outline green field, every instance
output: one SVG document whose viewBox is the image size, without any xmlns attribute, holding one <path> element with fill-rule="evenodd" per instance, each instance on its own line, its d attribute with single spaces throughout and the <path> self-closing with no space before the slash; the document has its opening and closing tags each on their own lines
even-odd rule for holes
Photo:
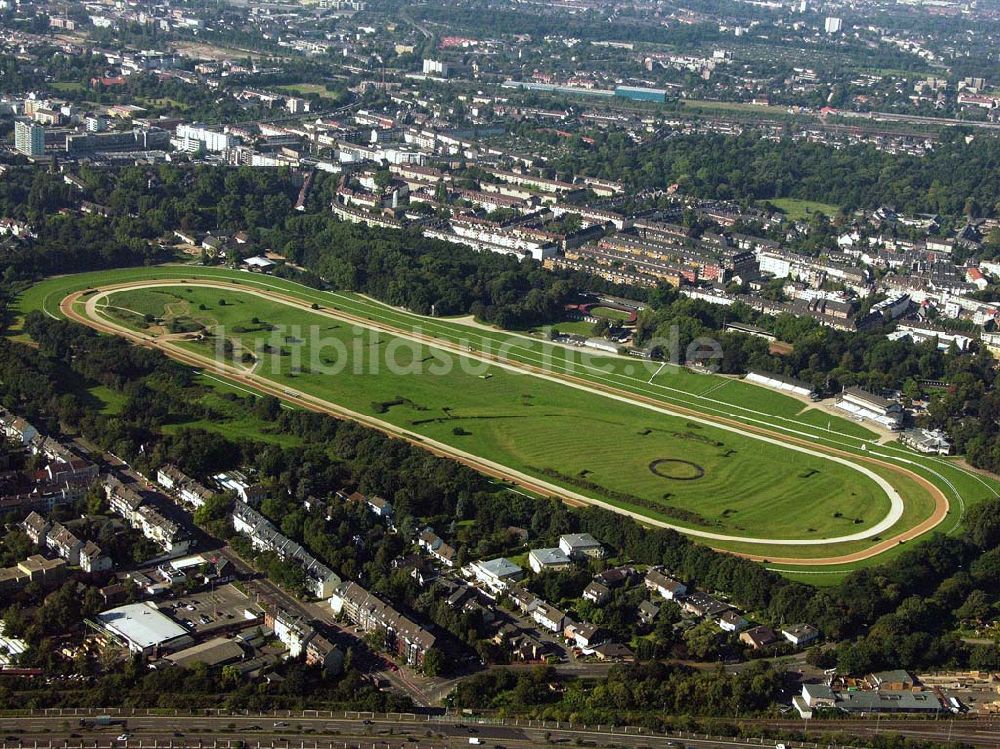
<svg viewBox="0 0 1000 749">
<path fill-rule="evenodd" d="M 807 220 L 812 213 L 822 213 L 831 219 L 838 214 L 839 207 L 835 205 L 812 201 L 789 198 L 776 198 L 768 201 L 792 220 L 799 221 Z"/>
<path fill-rule="evenodd" d="M 825 538 L 856 532 L 880 520 L 888 512 L 889 500 L 874 483 L 849 468 L 818 457 L 796 453 L 794 470 L 788 471 L 789 454 L 786 448 L 610 399 L 336 321 L 327 316 L 238 291 L 176 285 L 155 290 L 132 290 L 108 295 L 108 309 L 133 308 L 181 323 L 207 326 L 205 339 L 176 344 L 200 354 L 216 355 L 220 334 L 234 345 L 236 360 L 254 368 L 258 375 L 512 467 L 655 518 L 713 532 L 768 538 Z M 679 461 L 668 465 L 694 464 L 704 469 L 702 477 L 687 481 L 649 468 L 656 460 Z M 255 352 L 244 363 L 241 352 Z"/>
<path fill-rule="evenodd" d="M 766 537 L 817 537 L 855 533 L 884 515 L 886 499 L 868 479 L 848 468 L 729 432 L 714 440 L 716 428 L 660 414 L 553 383 L 490 367 L 491 378 L 449 373 L 444 395 L 419 376 L 365 377 L 363 386 L 350 374 L 328 379 L 310 371 L 291 372 L 289 354 L 263 354 L 257 371 L 262 374 L 275 366 L 275 377 L 286 377 L 297 392 L 323 391 L 323 397 L 372 416 L 394 423 L 485 456 L 507 456 L 508 465 L 537 468 L 543 478 L 584 494 L 583 485 L 609 487 L 659 505 L 659 513 L 689 510 L 717 532 Z M 892 443 L 873 444 L 873 435 L 863 426 L 816 409 L 815 405 L 732 378 L 692 373 L 686 369 L 613 356 L 596 356 L 547 342 L 541 337 L 480 329 L 460 322 L 421 317 L 351 293 L 318 291 L 279 279 L 234 271 L 187 266 L 163 266 L 49 279 L 27 290 L 18 303 L 22 313 L 36 308 L 59 317 L 58 303 L 68 292 L 135 280 L 196 277 L 242 286 L 280 290 L 304 300 L 407 330 L 417 328 L 444 341 L 459 342 L 481 352 L 506 342 L 505 354 L 510 360 L 534 365 L 548 359 L 553 372 L 570 372 L 578 378 L 652 398 L 668 407 L 676 405 L 860 455 L 876 447 L 881 461 L 904 466 L 939 486 L 951 500 L 952 510 L 937 530 L 951 533 L 960 527 L 965 508 L 997 492 L 997 482 L 979 477 L 948 461 L 917 455 Z M 245 324 L 254 316 L 269 324 L 301 322 L 311 313 L 269 300 L 237 301 L 242 294 L 212 291 L 206 300 L 187 305 L 209 324 L 223 316 L 227 325 Z M 868 540 L 835 545 L 779 546 L 711 542 L 734 550 L 801 558 L 843 554 L 868 548 Z M 892 482 L 906 499 L 904 517 L 883 535 L 888 537 L 928 516 L 930 497 L 910 479 L 894 475 Z M 711 468 L 702 479 L 686 482 L 653 475 L 648 463 L 661 458 L 689 460 Z M 114 303 L 151 315 L 182 295 L 202 292 L 162 288 L 151 312 L 126 291 Z M 869 487 L 837 491 L 824 486 L 831 470 L 853 474 L 848 481 Z M 835 582 L 846 571 L 872 559 L 801 577 L 815 583 Z M 824 506 L 801 488 L 814 479 L 829 504 Z M 824 473 L 804 478 L 810 459 L 828 465 Z M 816 572 L 816 568 L 774 565 L 784 571 Z M 376 349 L 387 346 L 393 337 L 383 335 Z M 220 295 L 233 303 L 217 309 Z M 677 518 L 663 515 L 670 523 L 685 524 Z M 187 346 L 207 348 L 205 343 L 189 342 Z M 345 331 L 322 331 L 339 338 Z M 367 361 L 364 349 L 356 360 Z"/>
<path fill-rule="evenodd" d="M 627 320 L 631 317 L 630 313 L 623 310 L 602 306 L 591 308 L 590 313 L 596 317 L 600 317 L 615 321 L 623 321 Z"/>
<path fill-rule="evenodd" d="M 312 94 L 316 94 L 322 98 L 337 101 L 341 98 L 337 92 L 331 91 L 323 84 L 301 83 L 295 84 L 288 84 L 275 87 L 276 90 L 301 96 Z"/>
</svg>

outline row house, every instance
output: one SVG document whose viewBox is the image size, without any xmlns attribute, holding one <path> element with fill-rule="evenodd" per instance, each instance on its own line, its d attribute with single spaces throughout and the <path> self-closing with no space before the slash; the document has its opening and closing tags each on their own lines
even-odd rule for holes
<svg viewBox="0 0 1000 749">
<path fill-rule="evenodd" d="M 23 446 L 27 445 L 39 436 L 39 432 L 26 419 L 16 416 L 5 409 L 0 409 L 0 432 L 2 432 L 5 438 L 19 445 Z"/>
<path fill-rule="evenodd" d="M 355 583 L 349 582 L 336 588 L 330 600 L 332 609 L 338 616 L 342 615 L 367 632 L 380 634 L 383 638 L 386 649 L 400 656 L 408 665 L 420 667 L 427 653 L 437 641 L 433 634 L 397 611 L 391 606 Z"/>
<path fill-rule="evenodd" d="M 311 594 L 320 599 L 329 598 L 336 587 L 342 583 L 340 577 L 302 546 L 280 532 L 267 518 L 244 502 L 236 501 L 232 516 L 235 531 L 247 535 L 254 549 L 273 552 L 282 559 L 296 560 L 303 567 Z"/>
<path fill-rule="evenodd" d="M 105 491 L 111 510 L 125 519 L 130 526 L 141 531 L 143 535 L 158 544 L 166 554 L 173 555 L 186 553 L 192 541 L 180 525 L 166 517 L 151 504 L 147 504 L 145 498 L 134 489 L 113 477 L 109 477 L 105 483 Z"/>
<path fill-rule="evenodd" d="M 444 542 L 431 528 L 427 528 L 419 534 L 417 540 L 418 546 L 436 560 L 447 567 L 454 567 L 457 555 L 454 548 Z"/>
<path fill-rule="evenodd" d="M 214 497 L 214 493 L 195 480 L 189 477 L 172 464 L 166 464 L 157 471 L 157 481 L 162 487 L 176 492 L 178 497 L 186 503 L 196 508 L 203 506 L 208 500 Z"/>
</svg>

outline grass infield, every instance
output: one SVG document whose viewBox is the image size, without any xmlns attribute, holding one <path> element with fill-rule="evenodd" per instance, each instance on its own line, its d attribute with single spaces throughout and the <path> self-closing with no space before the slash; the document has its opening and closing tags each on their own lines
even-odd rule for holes
<svg viewBox="0 0 1000 749">
<path fill-rule="evenodd" d="M 454 372 L 442 377 L 342 374 L 333 378 L 291 367 L 291 354 L 278 347 L 245 364 L 305 391 L 529 472 L 566 487 L 623 506 L 640 506 L 643 513 L 681 525 L 755 537 L 822 537 L 856 532 L 884 517 L 888 500 L 873 482 L 849 468 L 700 424 L 696 430 L 681 417 L 670 417 L 543 380 L 492 367 L 485 377 Z M 553 357 L 552 372 L 571 371 L 577 377 L 721 418 L 860 455 L 876 448 L 887 462 L 906 467 L 944 490 L 953 508 L 937 531 L 955 532 L 968 505 L 997 492 L 997 482 L 965 470 L 949 461 L 917 455 L 894 444 L 874 445 L 873 434 L 859 424 L 822 412 L 793 398 L 737 380 L 617 357 L 587 356 L 531 336 L 478 328 L 464 323 L 417 316 L 351 293 L 318 291 L 279 279 L 229 270 L 186 266 L 159 266 L 49 279 L 25 291 L 18 304 L 22 312 L 38 309 L 59 317 L 59 303 L 70 292 L 134 280 L 200 278 L 233 284 L 233 294 L 169 287 L 118 292 L 101 313 L 118 324 L 150 329 L 146 316 L 197 326 L 245 327 L 231 337 L 242 340 L 263 335 L 252 323 L 298 325 L 335 325 L 329 318 L 273 301 L 241 294 L 240 287 L 279 290 L 308 302 L 407 330 L 417 329 L 444 342 L 467 342 L 477 350 L 515 340 L 508 357 L 531 365 Z M 884 473 L 906 499 L 904 515 L 884 536 L 912 527 L 929 515 L 932 499 L 915 480 L 889 471 Z M 849 553 L 871 546 L 868 540 L 833 545 L 765 547 L 751 544 L 711 543 L 734 551 L 806 558 Z M 661 459 L 690 461 L 706 471 L 701 479 L 680 481 L 654 475 L 649 464 Z M 827 583 L 867 560 L 808 577 L 811 583 Z M 778 569 L 802 577 L 818 568 L 774 565 Z M 381 333 L 373 351 L 393 343 L 393 336 Z M 351 352 L 352 363 L 368 361 L 371 351 Z M 354 338 L 346 328 L 323 333 Z M 190 341 L 181 344 L 205 351 L 208 344 Z M 441 356 L 431 346 L 420 357 Z"/>
</svg>

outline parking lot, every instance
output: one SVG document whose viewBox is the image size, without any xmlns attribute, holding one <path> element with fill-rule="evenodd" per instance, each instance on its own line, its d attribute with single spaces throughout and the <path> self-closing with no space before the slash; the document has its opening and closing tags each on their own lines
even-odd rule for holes
<svg viewBox="0 0 1000 749">
<path fill-rule="evenodd" d="M 259 610 L 247 597 L 233 585 L 228 584 L 214 590 L 179 596 L 161 603 L 159 609 L 193 633 L 202 635 L 237 626 L 246 619 L 245 613 L 246 609 Z"/>
</svg>

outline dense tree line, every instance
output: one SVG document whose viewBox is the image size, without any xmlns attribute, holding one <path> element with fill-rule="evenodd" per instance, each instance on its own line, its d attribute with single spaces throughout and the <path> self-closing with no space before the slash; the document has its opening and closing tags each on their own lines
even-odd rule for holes
<svg viewBox="0 0 1000 749">
<path fill-rule="evenodd" d="M 848 210 L 890 205 L 901 211 L 937 213 L 949 216 L 971 215 L 994 216 L 1000 213 L 1000 187 L 993 177 L 1000 163 L 1000 139 L 979 136 L 966 142 L 964 129 L 956 128 L 942 132 L 935 148 L 923 157 L 888 153 L 863 145 L 834 149 L 822 144 L 803 141 L 762 139 L 755 131 L 737 137 L 714 134 L 680 135 L 638 147 L 622 133 L 596 134 L 596 145 L 581 145 L 553 161 L 552 168 L 562 173 L 586 174 L 612 179 L 624 179 L 633 190 L 662 189 L 677 182 L 685 194 L 708 198 L 742 201 L 794 198 L 831 203 Z"/>
<path fill-rule="evenodd" d="M 535 262 L 495 253 L 479 253 L 447 243 L 422 237 L 418 231 L 388 230 L 341 222 L 331 215 L 315 214 L 290 217 L 281 229 L 263 234 L 265 239 L 295 262 L 308 268 L 334 287 L 363 292 L 386 302 L 424 314 L 448 315 L 471 314 L 505 328 L 523 328 L 559 319 L 566 304 L 580 285 L 601 285 L 581 278 L 571 280 L 548 272 Z"/>
<path fill-rule="evenodd" d="M 734 675 L 721 671 L 700 671 L 684 666 L 653 663 L 614 667 L 605 679 L 593 687 L 577 682 L 568 682 L 559 691 L 550 687 L 560 680 L 552 668 L 540 667 L 528 672 L 492 671 L 459 682 L 453 696 L 456 706 L 467 708 L 500 708 L 516 714 L 526 713 L 566 718 L 589 724 L 619 724 L 623 722 L 642 722 L 638 716 L 644 713 L 699 716 L 752 713 L 766 710 L 784 685 L 784 672 L 762 663 L 756 663 Z"/>
</svg>

